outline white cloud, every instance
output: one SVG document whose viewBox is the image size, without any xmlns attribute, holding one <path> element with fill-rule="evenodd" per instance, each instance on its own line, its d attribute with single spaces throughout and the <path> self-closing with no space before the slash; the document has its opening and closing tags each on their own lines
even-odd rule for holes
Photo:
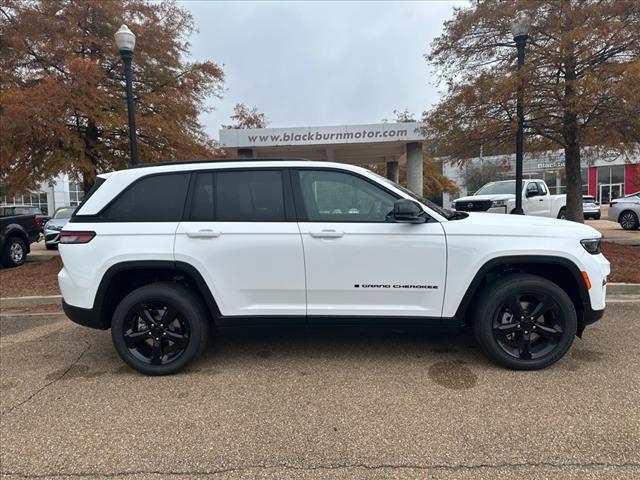
<svg viewBox="0 0 640 480">
<path fill-rule="evenodd" d="M 210 135 L 217 138 L 220 125 L 228 122 L 234 105 L 239 102 L 254 105 L 267 114 L 273 127 L 361 123 L 373 123 L 392 116 L 392 110 L 407 108 L 418 115 L 439 97 L 424 56 L 433 38 L 441 32 L 443 22 L 452 16 L 454 6 L 465 5 L 464 1 L 384 2 L 228 2 L 180 1 L 180 5 L 192 11 L 199 32 L 192 37 L 192 54 L 195 59 L 208 59 L 224 65 L 227 91 L 223 100 L 210 99 L 216 110 L 201 117 Z"/>
</svg>

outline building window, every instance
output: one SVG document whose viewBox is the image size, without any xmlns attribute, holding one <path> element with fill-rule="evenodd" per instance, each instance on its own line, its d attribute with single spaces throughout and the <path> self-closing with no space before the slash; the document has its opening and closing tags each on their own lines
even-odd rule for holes
<svg viewBox="0 0 640 480">
<path fill-rule="evenodd" d="M 72 182 L 70 185 L 70 206 L 76 206 L 80 204 L 84 196 L 84 192 L 80 183 Z"/>
<path fill-rule="evenodd" d="M 48 195 L 44 192 L 28 192 L 18 193 L 12 196 L 5 194 L 4 188 L 0 187 L 0 204 L 7 205 L 17 205 L 34 206 L 39 208 L 46 216 L 48 213 Z"/>
</svg>

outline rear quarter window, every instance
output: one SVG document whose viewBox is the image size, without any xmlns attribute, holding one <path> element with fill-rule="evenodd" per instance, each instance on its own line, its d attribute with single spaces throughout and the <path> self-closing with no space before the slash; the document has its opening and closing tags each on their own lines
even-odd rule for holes
<svg viewBox="0 0 640 480">
<path fill-rule="evenodd" d="M 136 181 L 126 189 L 108 205 L 104 212 L 100 215 L 102 220 L 108 222 L 176 222 L 181 220 L 187 193 L 190 173 L 179 173 L 177 174 L 163 174 L 144 177 Z"/>
</svg>

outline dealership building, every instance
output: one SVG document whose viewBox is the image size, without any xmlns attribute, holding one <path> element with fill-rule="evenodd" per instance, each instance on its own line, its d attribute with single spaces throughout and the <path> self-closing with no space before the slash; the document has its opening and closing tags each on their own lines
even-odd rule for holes
<svg viewBox="0 0 640 480">
<path fill-rule="evenodd" d="M 582 194 L 593 196 L 601 203 L 608 203 L 611 199 L 620 197 L 640 190 L 640 155 L 630 158 L 625 158 L 619 154 L 611 153 L 607 155 L 596 154 L 595 151 L 584 148 L 582 154 Z M 533 178 L 545 180 L 552 194 L 566 194 L 565 162 L 563 149 L 533 154 L 525 154 L 523 162 L 523 178 Z M 515 178 L 515 155 L 499 155 L 501 156 L 479 157 L 468 160 L 460 164 L 444 163 L 443 172 L 446 176 L 455 181 L 460 188 L 460 193 L 454 197 L 448 194 L 443 194 L 443 204 L 448 207 L 455 198 L 474 193 L 467 190 L 466 181 L 469 167 L 492 163 L 503 168 L 506 178 Z"/>
<path fill-rule="evenodd" d="M 399 164 L 406 164 L 407 187 L 421 196 L 423 187 L 423 171 L 422 152 L 424 137 L 421 132 L 422 123 L 381 123 L 373 124 L 309 127 L 250 129 L 220 129 L 220 143 L 233 156 L 245 158 L 293 157 L 324 161 L 338 162 L 359 165 L 385 164 L 387 177 L 397 182 L 399 177 Z"/>
</svg>

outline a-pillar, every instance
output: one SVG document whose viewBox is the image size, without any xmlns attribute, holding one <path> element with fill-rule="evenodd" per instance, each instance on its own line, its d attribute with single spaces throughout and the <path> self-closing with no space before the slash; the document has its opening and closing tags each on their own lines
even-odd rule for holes
<svg viewBox="0 0 640 480">
<path fill-rule="evenodd" d="M 406 143 L 407 173 L 407 188 L 419 196 L 423 196 L 423 171 L 422 148 L 422 143 L 418 142 Z"/>
<path fill-rule="evenodd" d="M 399 181 L 399 165 L 398 161 L 387 161 L 386 164 L 386 177 L 390 180 L 396 183 L 400 182 Z"/>
</svg>

